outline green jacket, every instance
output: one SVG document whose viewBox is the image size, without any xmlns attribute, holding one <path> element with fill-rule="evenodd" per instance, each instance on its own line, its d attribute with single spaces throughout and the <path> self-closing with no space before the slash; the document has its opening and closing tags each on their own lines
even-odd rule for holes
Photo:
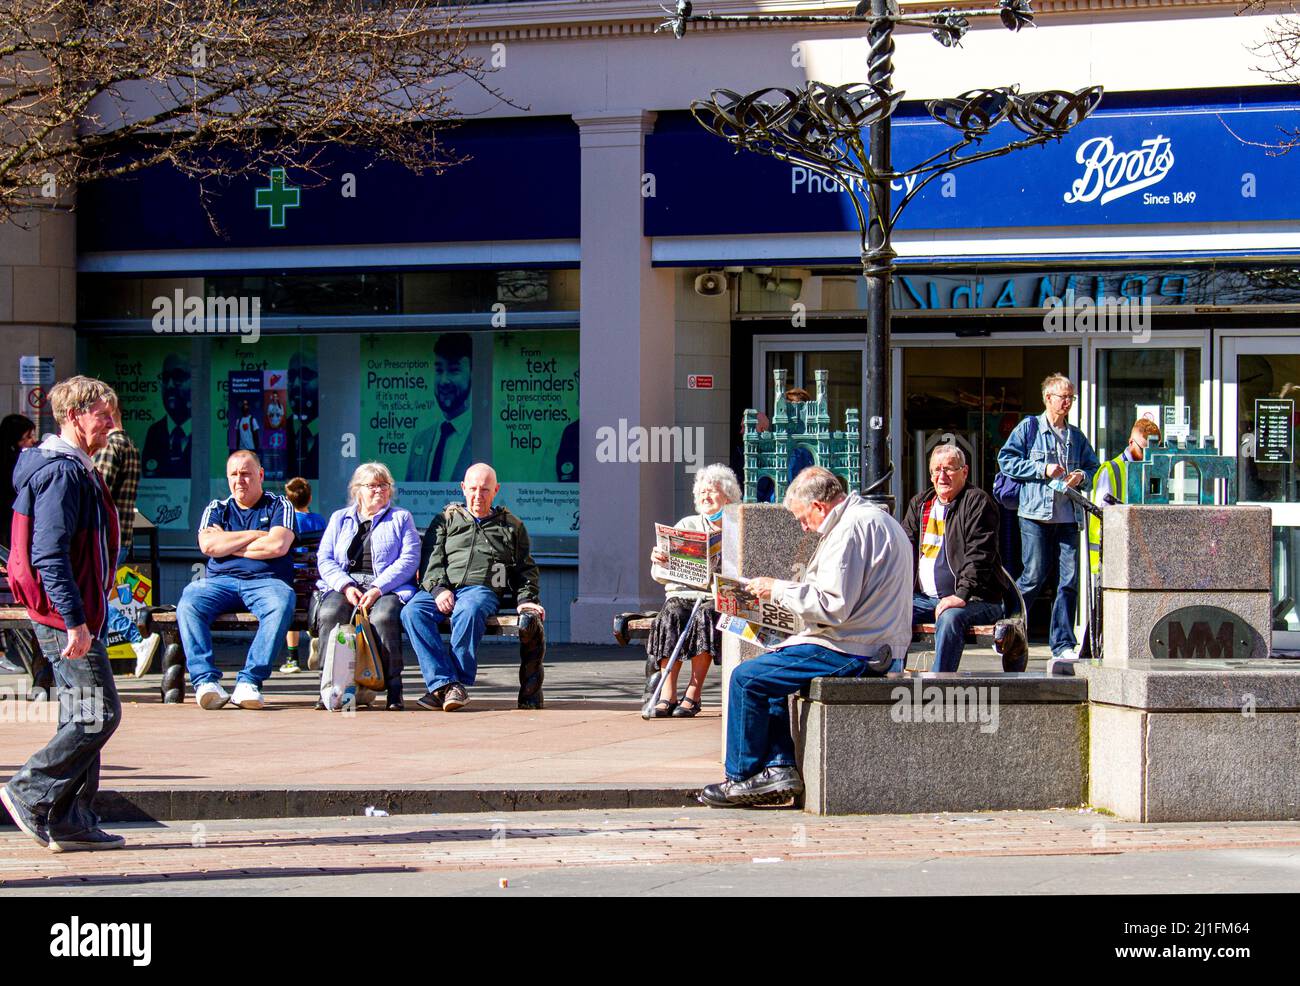
<svg viewBox="0 0 1300 986">
<path fill-rule="evenodd" d="M 530 540 L 523 523 L 503 507 L 496 508 L 479 523 L 463 504 L 450 504 L 434 518 L 423 539 L 427 560 L 422 581 L 422 587 L 436 597 L 441 588 L 455 590 L 469 586 L 489 586 L 500 596 L 511 590 L 515 591 L 517 603 L 540 603 L 539 570 L 531 555 Z"/>
</svg>

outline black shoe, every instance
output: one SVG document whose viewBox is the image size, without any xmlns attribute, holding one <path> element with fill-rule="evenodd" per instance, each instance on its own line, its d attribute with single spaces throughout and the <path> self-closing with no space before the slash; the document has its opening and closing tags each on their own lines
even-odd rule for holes
<svg viewBox="0 0 1300 986">
<path fill-rule="evenodd" d="M 453 682 L 446 687 L 442 697 L 442 707 L 444 711 L 449 712 L 457 711 L 467 705 L 470 700 L 464 687 L 458 683 Z"/>
<path fill-rule="evenodd" d="M 386 708 L 387 711 L 404 711 L 405 708 L 403 700 L 399 698 L 391 698 L 387 701 Z"/>
<path fill-rule="evenodd" d="M 422 708 L 431 711 L 441 711 L 443 708 L 443 699 L 445 688 L 429 692 L 417 700 L 416 704 Z"/>
<path fill-rule="evenodd" d="M 124 848 L 126 841 L 123 837 L 111 834 L 97 828 L 68 837 L 52 837 L 49 847 L 52 852 L 94 851 Z"/>
<path fill-rule="evenodd" d="M 803 783 L 796 768 L 780 766 L 768 768 L 742 781 L 729 781 L 707 786 L 698 797 L 700 802 L 711 807 L 739 807 L 781 804 L 803 792 Z"/>
<path fill-rule="evenodd" d="M 675 710 L 671 713 L 672 717 L 680 718 L 695 717 L 701 710 L 702 706 L 700 701 L 688 698 L 684 698 Z"/>
<path fill-rule="evenodd" d="M 654 707 L 652 713 L 652 718 L 663 718 L 672 717 L 675 713 L 680 704 L 676 701 L 660 700 Z"/>
</svg>

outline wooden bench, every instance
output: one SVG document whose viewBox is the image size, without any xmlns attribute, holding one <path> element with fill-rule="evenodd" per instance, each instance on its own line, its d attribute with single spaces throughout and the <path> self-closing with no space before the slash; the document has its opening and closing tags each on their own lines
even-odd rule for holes
<svg viewBox="0 0 1300 986">
<path fill-rule="evenodd" d="M 485 635 L 518 637 L 520 657 L 518 707 L 526 709 L 540 709 L 543 704 L 545 633 L 543 621 L 528 613 L 503 612 L 488 619 Z M 186 663 L 174 606 L 155 606 L 148 610 L 145 633 L 159 633 L 162 639 L 162 674 L 160 690 L 163 701 L 168 704 L 183 703 L 186 687 Z M 293 549 L 295 563 L 294 587 L 297 600 L 290 630 L 309 631 L 308 608 L 317 578 L 316 557 L 321 531 L 296 537 Z M 6 580 L 0 577 L 0 629 L 31 630 L 24 607 L 13 604 Z M 222 615 L 211 625 L 214 632 L 255 632 L 259 622 L 253 614 L 245 611 Z M 513 597 L 502 599 L 503 609 L 514 609 Z"/>
</svg>

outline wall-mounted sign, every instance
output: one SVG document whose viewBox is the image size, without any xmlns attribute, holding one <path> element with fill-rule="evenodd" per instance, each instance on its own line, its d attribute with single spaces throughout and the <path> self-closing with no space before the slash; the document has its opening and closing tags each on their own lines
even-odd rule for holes
<svg viewBox="0 0 1300 986">
<path fill-rule="evenodd" d="M 901 230 L 944 230 L 1240 222 L 1300 219 L 1300 199 L 1293 194 L 1295 164 L 1285 156 L 1269 156 L 1266 147 L 1277 143 L 1279 130 L 1294 129 L 1297 109 L 1294 99 L 1247 103 L 1235 100 L 1172 106 L 1110 106 L 1104 99 L 1099 110 L 1058 142 L 973 164 L 920 188 L 916 176 L 895 181 L 895 203 L 910 190 L 917 194 L 898 222 Z M 733 145 L 705 131 L 685 112 L 662 113 L 646 142 L 645 171 L 656 176 L 656 194 L 645 199 L 645 232 L 649 237 L 857 231 L 857 218 L 846 189 L 806 168 L 754 153 L 736 154 Z M 893 162 L 902 169 L 940 153 L 953 142 L 953 130 L 931 118 L 918 104 L 904 104 L 893 118 Z M 988 134 L 980 149 L 998 148 L 1020 134 L 1005 123 Z"/>
<path fill-rule="evenodd" d="M 1271 306 L 1300 304 L 1300 269 L 1291 266 L 1182 268 L 1136 267 L 1085 270 L 982 270 L 957 274 L 901 269 L 894 278 L 892 295 L 895 315 L 967 310 L 1048 309 L 1058 299 L 1078 305 L 1147 301 L 1152 307 Z"/>
<path fill-rule="evenodd" d="M 1290 399 L 1255 399 L 1255 461 L 1259 463 L 1291 465 L 1294 460 L 1294 420 L 1295 402 Z"/>
<path fill-rule="evenodd" d="M 55 384 L 55 369 L 54 356 L 20 356 L 19 365 L 20 386 L 39 386 L 47 389 Z"/>
<path fill-rule="evenodd" d="M 713 389 L 714 383 L 714 379 L 713 375 L 690 374 L 687 378 L 687 389 L 709 390 Z"/>
<path fill-rule="evenodd" d="M 1178 609 L 1159 619 L 1150 633 L 1149 646 L 1153 657 L 1162 660 L 1248 660 L 1268 657 L 1268 651 L 1261 633 L 1240 616 L 1230 611 L 1215 606 L 1192 606 Z"/>
</svg>

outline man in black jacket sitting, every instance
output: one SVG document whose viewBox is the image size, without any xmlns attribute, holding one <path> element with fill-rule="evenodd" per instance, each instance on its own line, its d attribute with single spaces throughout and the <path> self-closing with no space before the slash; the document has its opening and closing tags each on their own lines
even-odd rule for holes
<svg viewBox="0 0 1300 986">
<path fill-rule="evenodd" d="M 964 648 L 965 633 L 970 626 L 991 624 L 1004 617 L 1003 599 L 1007 586 L 998 548 L 1000 519 L 996 502 L 983 490 L 966 485 L 970 473 L 962 450 L 954 444 L 940 444 L 930 456 L 930 474 L 933 485 L 910 501 L 902 524 L 911 542 L 916 579 L 913 607 L 913 623 L 934 623 L 936 655 L 931 671 L 957 671 Z"/>
</svg>

